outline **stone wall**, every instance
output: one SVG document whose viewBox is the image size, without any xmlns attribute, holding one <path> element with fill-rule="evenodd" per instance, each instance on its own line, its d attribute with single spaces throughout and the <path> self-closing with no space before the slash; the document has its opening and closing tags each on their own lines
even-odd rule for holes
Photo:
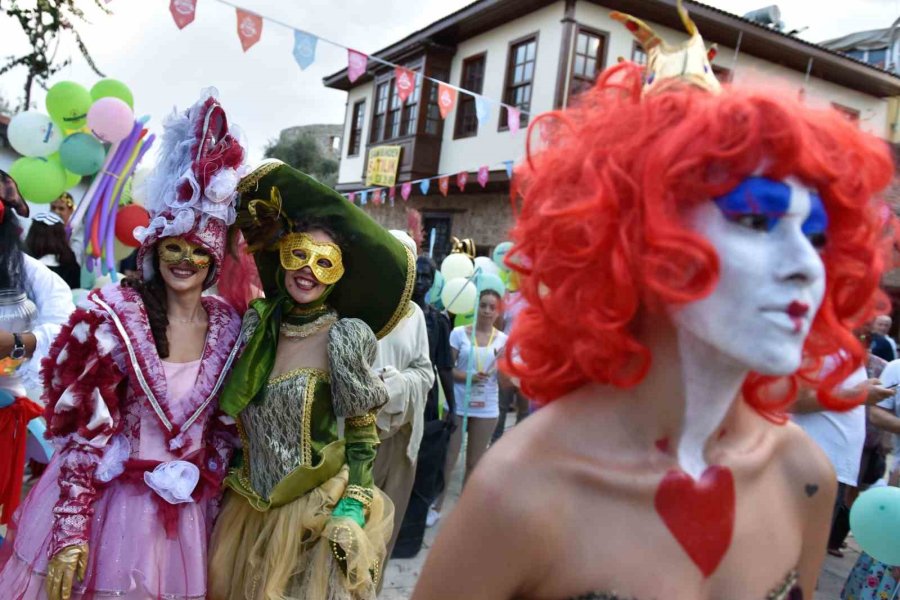
<svg viewBox="0 0 900 600">
<path fill-rule="evenodd" d="M 371 195 L 368 203 L 364 208 L 373 218 L 388 229 L 407 229 L 406 208 L 413 208 L 421 212 L 424 219 L 430 215 L 450 217 L 450 235 L 461 239 L 466 238 L 473 238 L 479 248 L 488 248 L 508 239 L 508 232 L 513 223 L 512 210 L 507 193 L 484 193 L 468 192 L 454 194 L 452 190 L 446 198 L 434 189 L 428 196 L 412 195 L 407 203 L 400 196 L 398 189 L 394 207 L 387 203 L 376 206 L 371 201 Z"/>
<path fill-rule="evenodd" d="M 295 140 L 303 136 L 311 136 L 316 142 L 324 156 L 330 157 L 335 160 L 340 160 L 341 139 L 343 131 L 343 125 L 339 124 L 315 124 L 313 125 L 298 126 L 285 129 L 281 131 L 279 137 L 282 141 Z M 334 141 L 336 137 L 337 141 L 336 146 Z"/>
</svg>

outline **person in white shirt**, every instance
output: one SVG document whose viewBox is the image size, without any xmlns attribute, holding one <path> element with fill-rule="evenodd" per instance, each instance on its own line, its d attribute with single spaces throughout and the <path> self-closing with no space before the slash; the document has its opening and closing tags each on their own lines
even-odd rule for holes
<svg viewBox="0 0 900 600">
<path fill-rule="evenodd" d="M 423 311 L 414 302 L 410 302 L 407 313 L 393 331 L 379 341 L 377 359 L 372 365 L 387 387 L 390 399 L 379 411 L 376 423 L 381 442 L 374 462 L 373 473 L 375 485 L 389 496 L 395 507 L 394 524 L 386 555 L 390 557 L 400 529 L 415 479 L 418 452 L 423 432 L 425 403 L 435 377 L 431 362 L 427 331 Z M 391 230 L 392 234 L 407 246 L 415 256 L 416 244 L 404 231 Z"/>
<path fill-rule="evenodd" d="M 872 425 L 882 430 L 893 434 L 893 440 L 894 462 L 890 469 L 889 484 L 895 486 L 900 486 L 900 460 L 897 459 L 900 452 L 900 399 L 897 391 L 900 384 L 900 360 L 894 360 L 886 366 L 880 377 L 884 386 L 894 391 L 892 395 L 871 408 L 869 416 Z"/>
</svg>

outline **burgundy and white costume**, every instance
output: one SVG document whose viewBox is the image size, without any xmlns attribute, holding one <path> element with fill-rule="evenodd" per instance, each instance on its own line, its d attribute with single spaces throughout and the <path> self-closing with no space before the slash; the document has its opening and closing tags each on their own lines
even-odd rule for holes
<svg viewBox="0 0 900 600">
<path fill-rule="evenodd" d="M 23 504 L 11 532 L 21 523 L 28 526 L 4 545 L 4 553 L 11 553 L 0 575 L 0 589 L 17 599 L 44 599 L 44 578 L 49 557 L 68 545 L 87 543 L 91 549 L 84 585 L 75 584 L 73 598 L 205 598 L 206 544 L 234 438 L 228 425 L 216 408 L 219 388 L 237 351 L 240 319 L 233 309 L 215 296 L 201 299 L 209 318 L 208 337 L 194 385 L 177 398 L 167 388 L 166 365 L 158 357 L 144 308 L 135 291 L 112 285 L 95 292 L 78 308 L 55 342 L 43 367 L 48 387 L 48 427 L 60 448 L 47 471 Z M 78 593 L 84 588 L 95 590 L 91 595 Z"/>
</svg>

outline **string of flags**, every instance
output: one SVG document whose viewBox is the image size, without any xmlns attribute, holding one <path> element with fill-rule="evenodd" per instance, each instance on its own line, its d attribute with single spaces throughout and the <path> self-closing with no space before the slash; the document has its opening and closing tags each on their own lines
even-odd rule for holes
<svg viewBox="0 0 900 600">
<path fill-rule="evenodd" d="M 371 56 L 340 43 L 311 33 L 274 18 L 250 11 L 228 0 L 213 0 L 219 3 L 235 8 L 237 33 L 244 53 L 260 41 L 265 20 L 294 31 L 293 57 L 301 70 L 305 70 L 315 62 L 319 41 L 347 51 L 347 75 L 350 82 L 354 82 L 366 73 L 370 61 L 394 68 L 396 93 L 404 104 L 422 79 L 438 84 L 438 103 L 441 115 L 444 120 L 455 105 L 460 94 L 466 94 L 474 98 L 477 118 L 481 125 L 489 120 L 495 106 L 506 109 L 507 127 L 513 136 L 520 130 L 521 116 L 530 114 L 517 107 L 425 75 L 379 57 Z M 177 27 L 181 30 L 195 20 L 198 0 L 170 0 L 169 10 Z"/>
<path fill-rule="evenodd" d="M 422 196 L 428 195 L 433 181 L 437 181 L 437 188 L 444 198 L 448 195 L 451 183 L 451 178 L 455 178 L 455 184 L 460 192 L 464 192 L 469 181 L 469 171 L 461 171 L 453 175 L 447 174 L 418 179 L 387 187 L 374 187 L 341 194 L 352 203 L 359 202 L 360 205 L 367 205 L 370 197 L 373 204 L 379 205 L 387 202 L 393 207 L 396 197 L 398 187 L 402 199 L 407 202 L 415 186 L 417 186 Z M 483 189 L 487 186 L 491 165 L 483 165 L 477 171 L 476 180 Z M 493 166 L 502 165 L 505 169 L 508 179 L 512 179 L 513 174 L 514 160 L 506 160 Z"/>
</svg>

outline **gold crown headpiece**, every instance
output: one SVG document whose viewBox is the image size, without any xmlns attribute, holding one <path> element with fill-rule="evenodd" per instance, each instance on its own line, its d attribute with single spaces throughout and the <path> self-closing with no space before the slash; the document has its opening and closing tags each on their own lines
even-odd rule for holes
<svg viewBox="0 0 900 600">
<path fill-rule="evenodd" d="M 466 255 L 473 259 L 476 257 L 476 246 L 473 239 L 469 238 L 461 240 L 455 237 L 451 237 L 452 247 L 451 253 L 461 253 Z"/>
<path fill-rule="evenodd" d="M 710 61 L 715 56 L 716 50 L 714 45 L 708 51 L 695 24 L 691 19 L 681 0 L 677 0 L 677 9 L 684 25 L 691 37 L 685 42 L 676 46 L 670 46 L 644 22 L 630 15 L 615 11 L 610 14 L 611 18 L 624 24 L 642 46 L 647 54 L 646 77 L 643 90 L 644 94 L 654 93 L 674 84 L 686 83 L 714 93 L 720 93 L 721 87 L 713 72 Z"/>
</svg>

